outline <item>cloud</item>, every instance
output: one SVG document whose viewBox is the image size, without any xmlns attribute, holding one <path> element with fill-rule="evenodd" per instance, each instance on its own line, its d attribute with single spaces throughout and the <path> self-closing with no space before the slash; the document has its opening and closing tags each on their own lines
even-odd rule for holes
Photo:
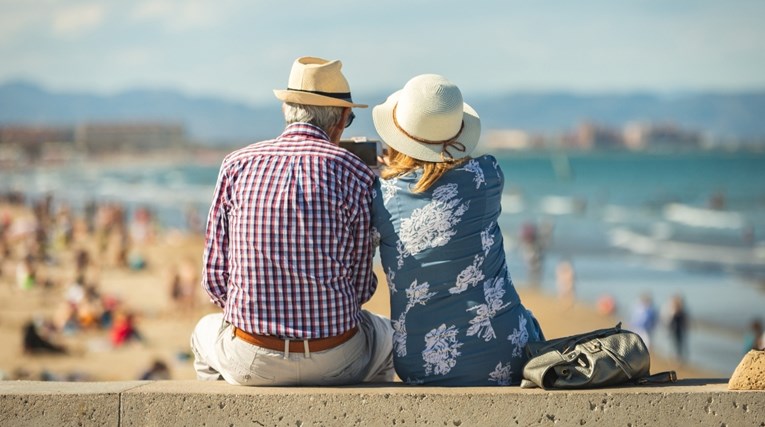
<svg viewBox="0 0 765 427">
<path fill-rule="evenodd" d="M 19 40 L 23 40 L 33 29 L 46 26 L 48 17 L 42 11 L 50 9 L 53 5 L 50 0 L 36 2 L 32 8 L 27 0 L 0 0 L 0 47 L 15 45 Z"/>
<path fill-rule="evenodd" d="M 145 0 L 137 3 L 131 14 L 134 21 L 139 22 L 155 22 L 172 32 L 180 32 L 193 30 L 214 28 L 223 22 L 227 11 L 232 9 L 223 4 L 204 0 Z"/>
<path fill-rule="evenodd" d="M 132 67 L 143 66 L 149 63 L 155 59 L 154 52 L 148 48 L 140 47 L 131 47 L 116 51 L 110 56 L 118 65 Z"/>
<path fill-rule="evenodd" d="M 60 36 L 69 37 L 74 37 L 82 35 L 99 27 L 104 21 L 106 9 L 103 4 L 93 3 L 88 4 L 82 4 L 69 7 L 62 9 L 54 14 L 52 23 L 54 33 Z"/>
</svg>

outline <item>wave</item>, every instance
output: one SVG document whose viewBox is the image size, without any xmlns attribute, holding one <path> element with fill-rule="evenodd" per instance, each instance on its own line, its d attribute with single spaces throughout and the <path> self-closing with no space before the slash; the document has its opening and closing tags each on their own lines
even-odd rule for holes
<svg viewBox="0 0 765 427">
<path fill-rule="evenodd" d="M 667 220 L 678 223 L 695 227 L 726 229 L 742 229 L 747 225 L 744 216 L 738 212 L 707 209 L 676 203 L 672 203 L 664 206 L 664 216 Z"/>
<path fill-rule="evenodd" d="M 524 211 L 526 208 L 524 200 L 522 196 L 518 194 L 503 194 L 501 201 L 501 208 L 503 214 L 516 214 Z"/>
<path fill-rule="evenodd" d="M 675 261 L 690 262 L 744 269 L 765 269 L 765 246 L 760 245 L 751 247 L 735 247 L 731 246 L 685 242 L 667 239 L 665 234 L 661 234 L 657 237 L 639 233 L 625 227 L 617 227 L 609 231 L 609 238 L 612 245 L 629 251 L 636 254 L 653 256 Z"/>
<path fill-rule="evenodd" d="M 586 210 L 587 202 L 583 199 L 574 197 L 558 196 L 545 196 L 540 199 L 539 204 L 539 208 L 541 212 L 551 215 L 564 215 L 581 214 Z"/>
</svg>

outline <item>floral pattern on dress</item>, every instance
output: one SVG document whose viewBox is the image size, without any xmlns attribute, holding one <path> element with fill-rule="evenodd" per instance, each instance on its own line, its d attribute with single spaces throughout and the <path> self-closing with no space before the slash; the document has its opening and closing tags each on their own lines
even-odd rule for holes
<svg viewBox="0 0 765 427">
<path fill-rule="evenodd" d="M 415 279 L 405 291 L 408 301 L 405 309 L 399 316 L 398 320 L 392 320 L 392 326 L 394 330 L 393 339 L 394 350 L 399 358 L 406 356 L 408 352 L 406 346 L 407 337 L 406 326 L 406 317 L 409 311 L 416 305 L 425 305 L 437 292 L 429 292 L 429 282 L 418 283 Z M 391 275 L 395 277 L 395 273 L 389 267 L 389 283 L 392 283 Z"/>
<path fill-rule="evenodd" d="M 463 168 L 457 169 L 469 172 L 474 174 L 473 181 L 475 183 L 476 189 L 479 189 L 481 185 L 486 183 L 484 172 L 477 160 L 471 159 Z"/>
<path fill-rule="evenodd" d="M 512 333 L 507 338 L 514 346 L 512 354 L 513 357 L 522 357 L 522 348 L 527 344 L 529 339 L 529 335 L 528 331 L 526 327 L 527 321 L 526 317 L 521 314 L 519 317 L 519 327 L 514 329 Z"/>
<path fill-rule="evenodd" d="M 459 349 L 463 344 L 457 340 L 458 329 L 453 325 L 447 328 L 445 324 L 441 324 L 438 328 L 432 330 L 425 335 L 425 348 L 422 352 L 423 361 L 426 375 L 443 375 L 448 374 L 457 362 L 457 357 L 461 355 Z"/>
<path fill-rule="evenodd" d="M 419 285 L 416 280 L 405 290 L 408 300 L 407 306 L 405 312 L 407 312 L 413 307 L 418 304 L 425 305 L 430 298 L 436 294 L 436 292 L 429 292 L 429 286 L 430 286 L 428 282 L 424 282 Z"/>
<path fill-rule="evenodd" d="M 472 286 L 475 286 L 485 278 L 484 274 L 481 268 L 485 258 L 477 254 L 474 259 L 473 263 L 459 273 L 456 279 L 455 286 L 449 289 L 450 294 L 458 294 L 463 292 Z"/>
<path fill-rule="evenodd" d="M 502 362 L 500 361 L 492 372 L 489 373 L 489 381 L 497 382 L 497 385 L 504 386 L 510 385 L 512 380 L 512 370 L 509 362 L 506 366 L 502 366 Z"/>
<path fill-rule="evenodd" d="M 394 178 L 389 180 L 380 180 L 382 191 L 383 189 L 383 203 L 387 205 L 388 201 L 390 201 L 396 194 L 398 189 L 396 185 L 398 179 Z"/>
<path fill-rule="evenodd" d="M 505 293 L 504 284 L 504 278 L 500 277 L 495 279 L 490 279 L 484 282 L 484 294 L 486 303 L 477 305 L 466 310 L 469 311 L 476 311 L 476 316 L 468 322 L 471 324 L 466 333 L 467 336 L 477 335 L 482 338 L 487 342 L 497 337 L 492 326 L 491 321 L 500 310 L 511 304 L 509 303 L 504 303 L 502 299 Z"/>
<path fill-rule="evenodd" d="M 395 271 L 391 268 L 389 266 L 386 274 L 388 286 L 391 293 L 392 294 L 396 293 L 397 291 L 396 287 L 394 282 L 396 274 Z"/>
<path fill-rule="evenodd" d="M 490 224 L 486 229 L 481 232 L 481 236 L 482 248 L 484 253 L 486 257 L 491 249 L 491 248 L 494 243 L 494 236 L 491 232 L 492 226 L 495 224 Z"/>
<path fill-rule="evenodd" d="M 407 355 L 406 340 L 407 340 L 406 323 L 405 322 L 406 312 L 402 312 L 397 320 L 392 320 L 391 322 L 393 330 L 393 349 L 398 357 L 404 357 Z"/>
<path fill-rule="evenodd" d="M 411 217 L 402 219 L 400 229 L 400 239 L 397 243 L 399 269 L 403 266 L 404 258 L 415 255 L 428 248 L 434 248 L 446 245 L 456 233 L 454 226 L 460 222 L 462 217 L 468 208 L 468 203 L 461 204 L 462 198 L 455 198 L 458 194 L 458 184 L 451 183 L 436 188 L 433 192 L 431 202 L 424 206 L 413 211 Z"/>
</svg>

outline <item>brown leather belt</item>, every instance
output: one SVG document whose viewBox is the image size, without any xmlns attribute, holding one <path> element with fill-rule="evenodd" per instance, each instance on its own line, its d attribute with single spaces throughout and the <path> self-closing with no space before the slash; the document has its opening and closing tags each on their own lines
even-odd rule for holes
<svg viewBox="0 0 765 427">
<path fill-rule="evenodd" d="M 309 352 L 318 352 L 330 349 L 336 347 L 352 338 L 358 331 L 358 327 L 353 327 L 342 334 L 331 337 L 305 340 L 295 339 L 296 340 L 289 339 L 289 352 L 301 353 L 305 351 L 305 346 L 304 341 L 307 341 Z M 251 334 L 234 326 L 234 335 L 239 338 L 253 345 L 272 350 L 284 352 L 286 339 L 282 339 L 272 336 Z"/>
</svg>

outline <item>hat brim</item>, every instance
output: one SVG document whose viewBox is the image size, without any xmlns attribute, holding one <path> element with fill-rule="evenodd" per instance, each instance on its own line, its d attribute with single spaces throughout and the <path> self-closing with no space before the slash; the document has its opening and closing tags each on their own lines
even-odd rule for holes
<svg viewBox="0 0 765 427">
<path fill-rule="evenodd" d="M 439 144 L 430 144 L 419 142 L 410 138 L 398 129 L 393 120 L 393 110 L 397 103 L 401 91 L 396 91 L 382 104 L 373 107 L 373 121 L 378 134 L 385 143 L 400 152 L 416 159 L 432 162 L 444 162 L 442 154 L 443 146 Z M 478 144 L 481 130 L 480 119 L 475 110 L 467 104 L 463 102 L 463 118 L 464 126 L 457 141 L 465 146 L 464 152 L 453 149 L 448 150 L 452 158 L 456 160 L 469 156 Z"/>
<path fill-rule="evenodd" d="M 340 99 L 308 92 L 288 90 L 273 90 L 276 97 L 282 101 L 287 102 L 306 105 L 325 106 L 347 107 L 354 108 L 367 108 L 369 105 L 362 104 L 358 104 Z"/>
</svg>

